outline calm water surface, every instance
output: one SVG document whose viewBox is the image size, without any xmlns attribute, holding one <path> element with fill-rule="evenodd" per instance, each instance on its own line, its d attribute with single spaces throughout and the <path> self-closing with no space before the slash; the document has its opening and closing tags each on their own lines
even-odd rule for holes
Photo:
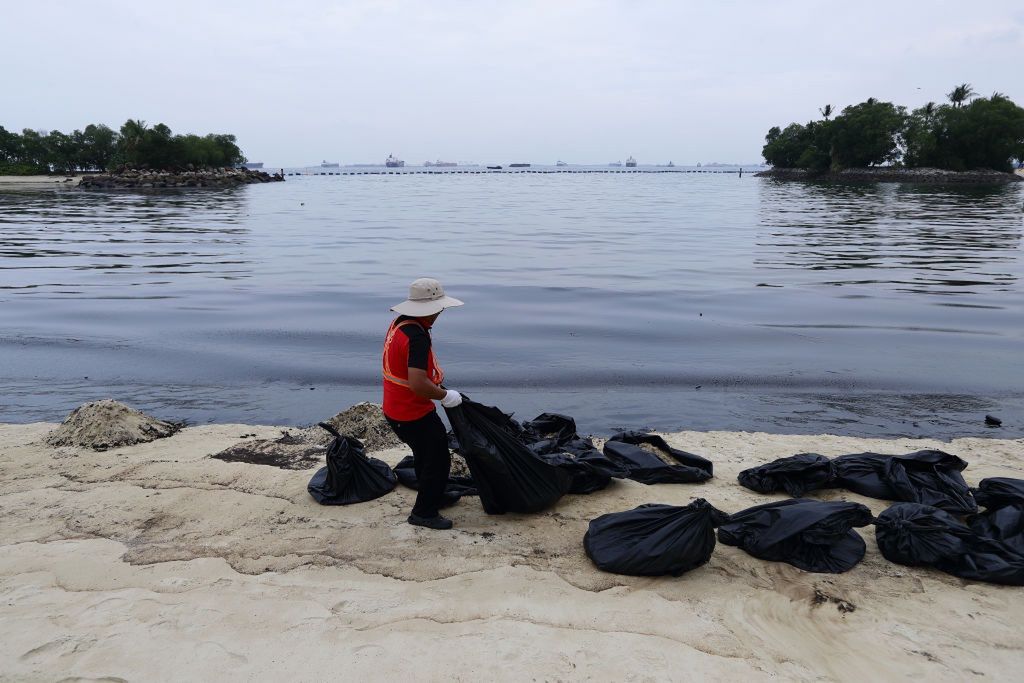
<svg viewBox="0 0 1024 683">
<path fill-rule="evenodd" d="M 434 275 L 468 305 L 442 314 L 433 336 L 451 387 L 527 418 L 545 410 L 572 413 L 584 431 L 604 434 L 618 426 L 935 436 L 1024 434 L 1024 272 L 1021 187 L 973 189 L 894 185 L 840 186 L 780 183 L 745 175 L 496 175 L 290 176 L 286 182 L 231 190 L 149 193 L 0 190 L 0 421 L 58 420 L 80 402 L 110 395 L 166 418 L 194 421 L 310 424 L 360 400 L 379 400 L 379 353 L 391 306 L 404 298 L 409 280 Z M 984 428 L 986 412 L 1004 418 L 1002 430 Z"/>
</svg>

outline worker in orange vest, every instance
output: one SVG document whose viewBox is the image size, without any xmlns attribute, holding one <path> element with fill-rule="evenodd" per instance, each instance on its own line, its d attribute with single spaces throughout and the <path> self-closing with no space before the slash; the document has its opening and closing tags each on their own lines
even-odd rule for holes
<svg viewBox="0 0 1024 683">
<path fill-rule="evenodd" d="M 434 355 L 430 334 L 430 328 L 444 309 L 463 305 L 462 301 L 446 295 L 440 282 L 431 278 L 419 278 L 410 285 L 408 299 L 390 309 L 400 315 L 391 323 L 384 343 L 383 356 L 383 413 L 396 435 L 412 449 L 419 489 L 415 504 L 407 520 L 411 524 L 436 529 L 451 529 L 453 522 L 439 514 L 440 508 L 455 501 L 444 497 L 450 471 L 451 459 L 445 428 L 432 401 L 439 400 L 444 408 L 453 408 L 461 404 L 462 396 L 456 391 L 443 388 L 444 374 Z"/>
</svg>

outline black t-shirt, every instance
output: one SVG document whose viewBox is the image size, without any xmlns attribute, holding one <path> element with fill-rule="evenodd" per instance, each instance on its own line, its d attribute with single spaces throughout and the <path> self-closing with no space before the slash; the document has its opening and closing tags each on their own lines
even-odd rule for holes
<svg viewBox="0 0 1024 683">
<path fill-rule="evenodd" d="M 431 340 L 428 332 L 420 324 L 402 326 L 401 331 L 407 336 L 409 353 L 407 367 L 428 370 L 428 359 L 431 346 Z M 405 315 L 398 317 L 398 323 L 408 320 L 416 319 Z"/>
</svg>

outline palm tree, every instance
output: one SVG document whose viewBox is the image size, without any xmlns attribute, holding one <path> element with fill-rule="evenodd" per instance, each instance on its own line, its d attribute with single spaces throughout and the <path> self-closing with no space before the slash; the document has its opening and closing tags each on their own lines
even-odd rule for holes
<svg viewBox="0 0 1024 683">
<path fill-rule="evenodd" d="M 818 109 L 823 116 L 826 121 L 828 121 L 834 110 L 832 104 L 826 104 L 824 108 Z"/>
<path fill-rule="evenodd" d="M 977 95 L 969 83 L 964 83 L 955 87 L 951 92 L 947 94 L 948 99 L 953 103 L 954 107 L 959 108 L 964 104 L 962 103 Z"/>
</svg>

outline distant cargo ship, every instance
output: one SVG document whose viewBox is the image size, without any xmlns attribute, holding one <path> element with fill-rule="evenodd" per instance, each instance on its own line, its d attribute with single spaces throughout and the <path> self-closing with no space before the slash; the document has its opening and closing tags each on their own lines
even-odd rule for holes
<svg viewBox="0 0 1024 683">
<path fill-rule="evenodd" d="M 330 162 L 323 160 L 321 164 L 321 168 L 339 168 L 340 164 L 336 162 Z"/>
<path fill-rule="evenodd" d="M 556 162 L 556 166 L 561 167 L 569 165 L 566 162 L 559 160 L 557 161 Z"/>
<path fill-rule="evenodd" d="M 487 166 L 486 168 L 489 170 L 502 170 L 502 166 L 498 165 L 499 166 Z"/>
<path fill-rule="evenodd" d="M 243 165 L 245 169 L 253 170 L 263 169 L 264 163 L 262 162 L 246 162 Z"/>
<path fill-rule="evenodd" d="M 625 166 L 628 167 L 635 167 L 637 166 L 637 162 L 631 155 L 626 161 Z"/>
<path fill-rule="evenodd" d="M 529 163 L 513 163 L 509 164 L 510 169 L 511 168 L 527 168 L 531 166 L 531 164 Z"/>
<path fill-rule="evenodd" d="M 620 167 L 622 166 L 622 162 L 612 162 L 607 165 L 610 167 Z"/>
<path fill-rule="evenodd" d="M 405 166 L 405 162 L 399 159 L 392 154 L 387 157 L 385 162 L 385 166 L 391 168 L 397 168 Z"/>
<path fill-rule="evenodd" d="M 459 166 L 457 162 L 450 162 L 438 160 L 432 162 L 427 160 L 424 164 L 425 167 L 455 167 Z"/>
</svg>

